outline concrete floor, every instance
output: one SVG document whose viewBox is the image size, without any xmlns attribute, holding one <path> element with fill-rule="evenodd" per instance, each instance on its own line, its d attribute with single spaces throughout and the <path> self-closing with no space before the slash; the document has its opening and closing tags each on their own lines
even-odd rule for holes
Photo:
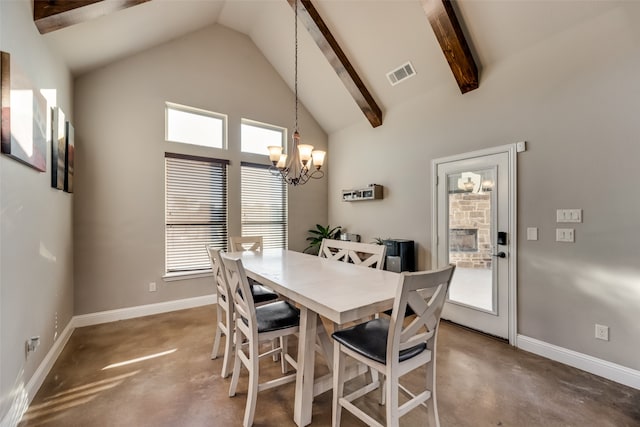
<svg viewBox="0 0 640 427">
<path fill-rule="evenodd" d="M 220 377 L 222 359 L 210 360 L 215 313 L 210 306 L 76 329 L 58 360 L 34 399 L 20 426 L 240 426 L 246 400 L 247 374 L 243 371 L 236 398 L 227 397 L 229 380 Z M 640 391 L 623 386 L 578 370 L 516 349 L 501 341 L 443 322 L 440 330 L 437 359 L 438 404 L 442 426 L 640 426 Z M 258 394 L 255 426 L 292 426 L 294 384 Z M 331 417 L 331 392 L 315 398 L 312 426 L 329 426 Z M 425 410 L 421 407 L 400 420 L 403 426 L 425 426 Z M 384 412 L 373 396 L 365 396 L 359 403 L 369 408 L 368 412 L 379 418 Z M 278 364 L 265 359 L 260 366 L 265 377 L 278 374 Z M 419 370 L 404 377 L 408 386 L 413 389 L 421 381 Z M 343 416 L 343 426 L 363 426 L 346 412 Z M 328 372 L 319 358 L 317 371 Z"/>
</svg>

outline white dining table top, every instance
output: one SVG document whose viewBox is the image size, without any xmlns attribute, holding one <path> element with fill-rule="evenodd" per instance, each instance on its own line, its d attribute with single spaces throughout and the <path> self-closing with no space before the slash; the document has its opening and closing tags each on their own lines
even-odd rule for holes
<svg viewBox="0 0 640 427">
<path fill-rule="evenodd" d="M 397 273 L 360 266 L 293 251 L 278 249 L 267 249 L 260 252 L 231 252 L 229 256 L 241 258 L 248 276 L 271 288 L 278 293 L 308 308 L 338 324 L 342 324 L 360 319 L 388 309 L 392 307 L 400 275 Z"/>
</svg>

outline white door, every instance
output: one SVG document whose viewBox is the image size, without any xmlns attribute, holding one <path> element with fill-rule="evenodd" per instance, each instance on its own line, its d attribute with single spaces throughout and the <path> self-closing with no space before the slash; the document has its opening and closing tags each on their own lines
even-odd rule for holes
<svg viewBox="0 0 640 427">
<path fill-rule="evenodd" d="M 456 268 L 441 318 L 508 340 L 515 344 L 515 190 L 515 147 L 508 146 L 454 157 L 435 160 L 433 164 L 436 185 L 434 191 L 434 267 L 440 267 L 450 263 L 456 264 Z"/>
</svg>

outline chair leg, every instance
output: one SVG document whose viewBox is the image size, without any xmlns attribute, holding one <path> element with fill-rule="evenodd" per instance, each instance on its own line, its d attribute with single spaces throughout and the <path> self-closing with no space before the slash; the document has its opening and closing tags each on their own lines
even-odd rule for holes
<svg viewBox="0 0 640 427">
<path fill-rule="evenodd" d="M 241 360 L 239 356 L 239 352 L 241 351 L 242 340 L 242 336 L 236 332 L 234 335 L 235 337 L 235 352 L 234 365 L 232 373 L 232 377 L 229 392 L 229 397 L 235 396 L 240 372 L 241 368 Z"/>
<path fill-rule="evenodd" d="M 399 416 L 398 411 L 399 407 L 398 392 L 398 383 L 399 379 L 397 375 L 391 374 L 390 376 L 388 370 L 385 383 L 386 387 L 386 427 L 399 427 Z"/>
<path fill-rule="evenodd" d="M 249 350 L 250 356 L 249 382 L 248 385 L 247 400 L 243 425 L 245 427 L 249 427 L 253 425 L 258 391 L 259 379 L 259 347 L 257 343 L 251 341 Z"/>
<path fill-rule="evenodd" d="M 283 374 L 286 374 L 288 371 L 288 362 L 286 361 L 285 354 L 287 354 L 288 346 L 288 337 L 286 336 L 281 336 L 280 339 L 280 353 L 281 369 Z"/>
<path fill-rule="evenodd" d="M 333 391 L 332 414 L 332 427 L 340 427 L 342 406 L 339 404 L 339 400 L 344 394 L 345 358 L 345 354 L 340 350 L 341 346 L 338 342 L 334 342 L 333 373 Z"/>
<path fill-rule="evenodd" d="M 211 354 L 211 358 L 212 360 L 217 358 L 218 354 L 219 346 L 221 338 L 222 332 L 222 331 L 218 325 L 217 323 L 216 325 L 216 329 L 214 341 Z"/>
<path fill-rule="evenodd" d="M 380 375 L 380 389 L 379 387 L 380 392 L 380 396 L 379 405 L 384 406 L 386 402 L 386 390 L 387 384 L 386 379 L 384 375 Z"/>
<path fill-rule="evenodd" d="M 227 330 L 226 334 L 225 351 L 222 371 L 221 375 L 223 378 L 227 378 L 231 371 L 231 366 L 233 362 L 233 349 L 234 349 L 236 333 L 235 332 L 235 321 L 233 312 L 231 308 L 224 311 L 226 328 Z"/>
<path fill-rule="evenodd" d="M 428 410 L 428 415 L 430 422 L 430 426 L 435 427 L 440 427 L 439 418 L 437 407 L 436 389 L 435 378 L 435 361 L 436 360 L 432 360 L 427 366 L 426 383 L 427 387 L 431 392 L 431 397 L 426 401 L 426 405 Z M 433 355 L 434 359 L 435 359 L 435 354 Z"/>
<path fill-rule="evenodd" d="M 232 368 L 231 364 L 233 360 L 233 348 L 234 344 L 233 333 L 226 336 L 225 349 L 223 363 L 222 372 L 221 374 L 222 378 L 227 378 Z"/>
</svg>

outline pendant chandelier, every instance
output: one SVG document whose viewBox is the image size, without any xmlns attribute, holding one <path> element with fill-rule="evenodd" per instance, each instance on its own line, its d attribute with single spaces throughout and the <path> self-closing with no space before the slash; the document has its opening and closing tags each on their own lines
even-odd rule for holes
<svg viewBox="0 0 640 427">
<path fill-rule="evenodd" d="M 287 150 L 288 154 L 283 153 L 283 146 L 268 146 L 270 160 L 273 164 L 270 168 L 271 172 L 275 174 L 279 174 L 284 182 L 291 185 L 296 186 L 305 184 L 311 178 L 318 179 L 323 177 L 325 172 L 321 171 L 326 153 L 326 151 L 314 150 L 312 145 L 304 144 L 300 144 L 300 134 L 298 130 L 298 109 L 299 105 L 298 94 L 298 0 L 296 0 L 295 9 L 295 51 L 294 74 L 295 112 L 295 121 L 294 130 L 291 143 Z"/>
</svg>

